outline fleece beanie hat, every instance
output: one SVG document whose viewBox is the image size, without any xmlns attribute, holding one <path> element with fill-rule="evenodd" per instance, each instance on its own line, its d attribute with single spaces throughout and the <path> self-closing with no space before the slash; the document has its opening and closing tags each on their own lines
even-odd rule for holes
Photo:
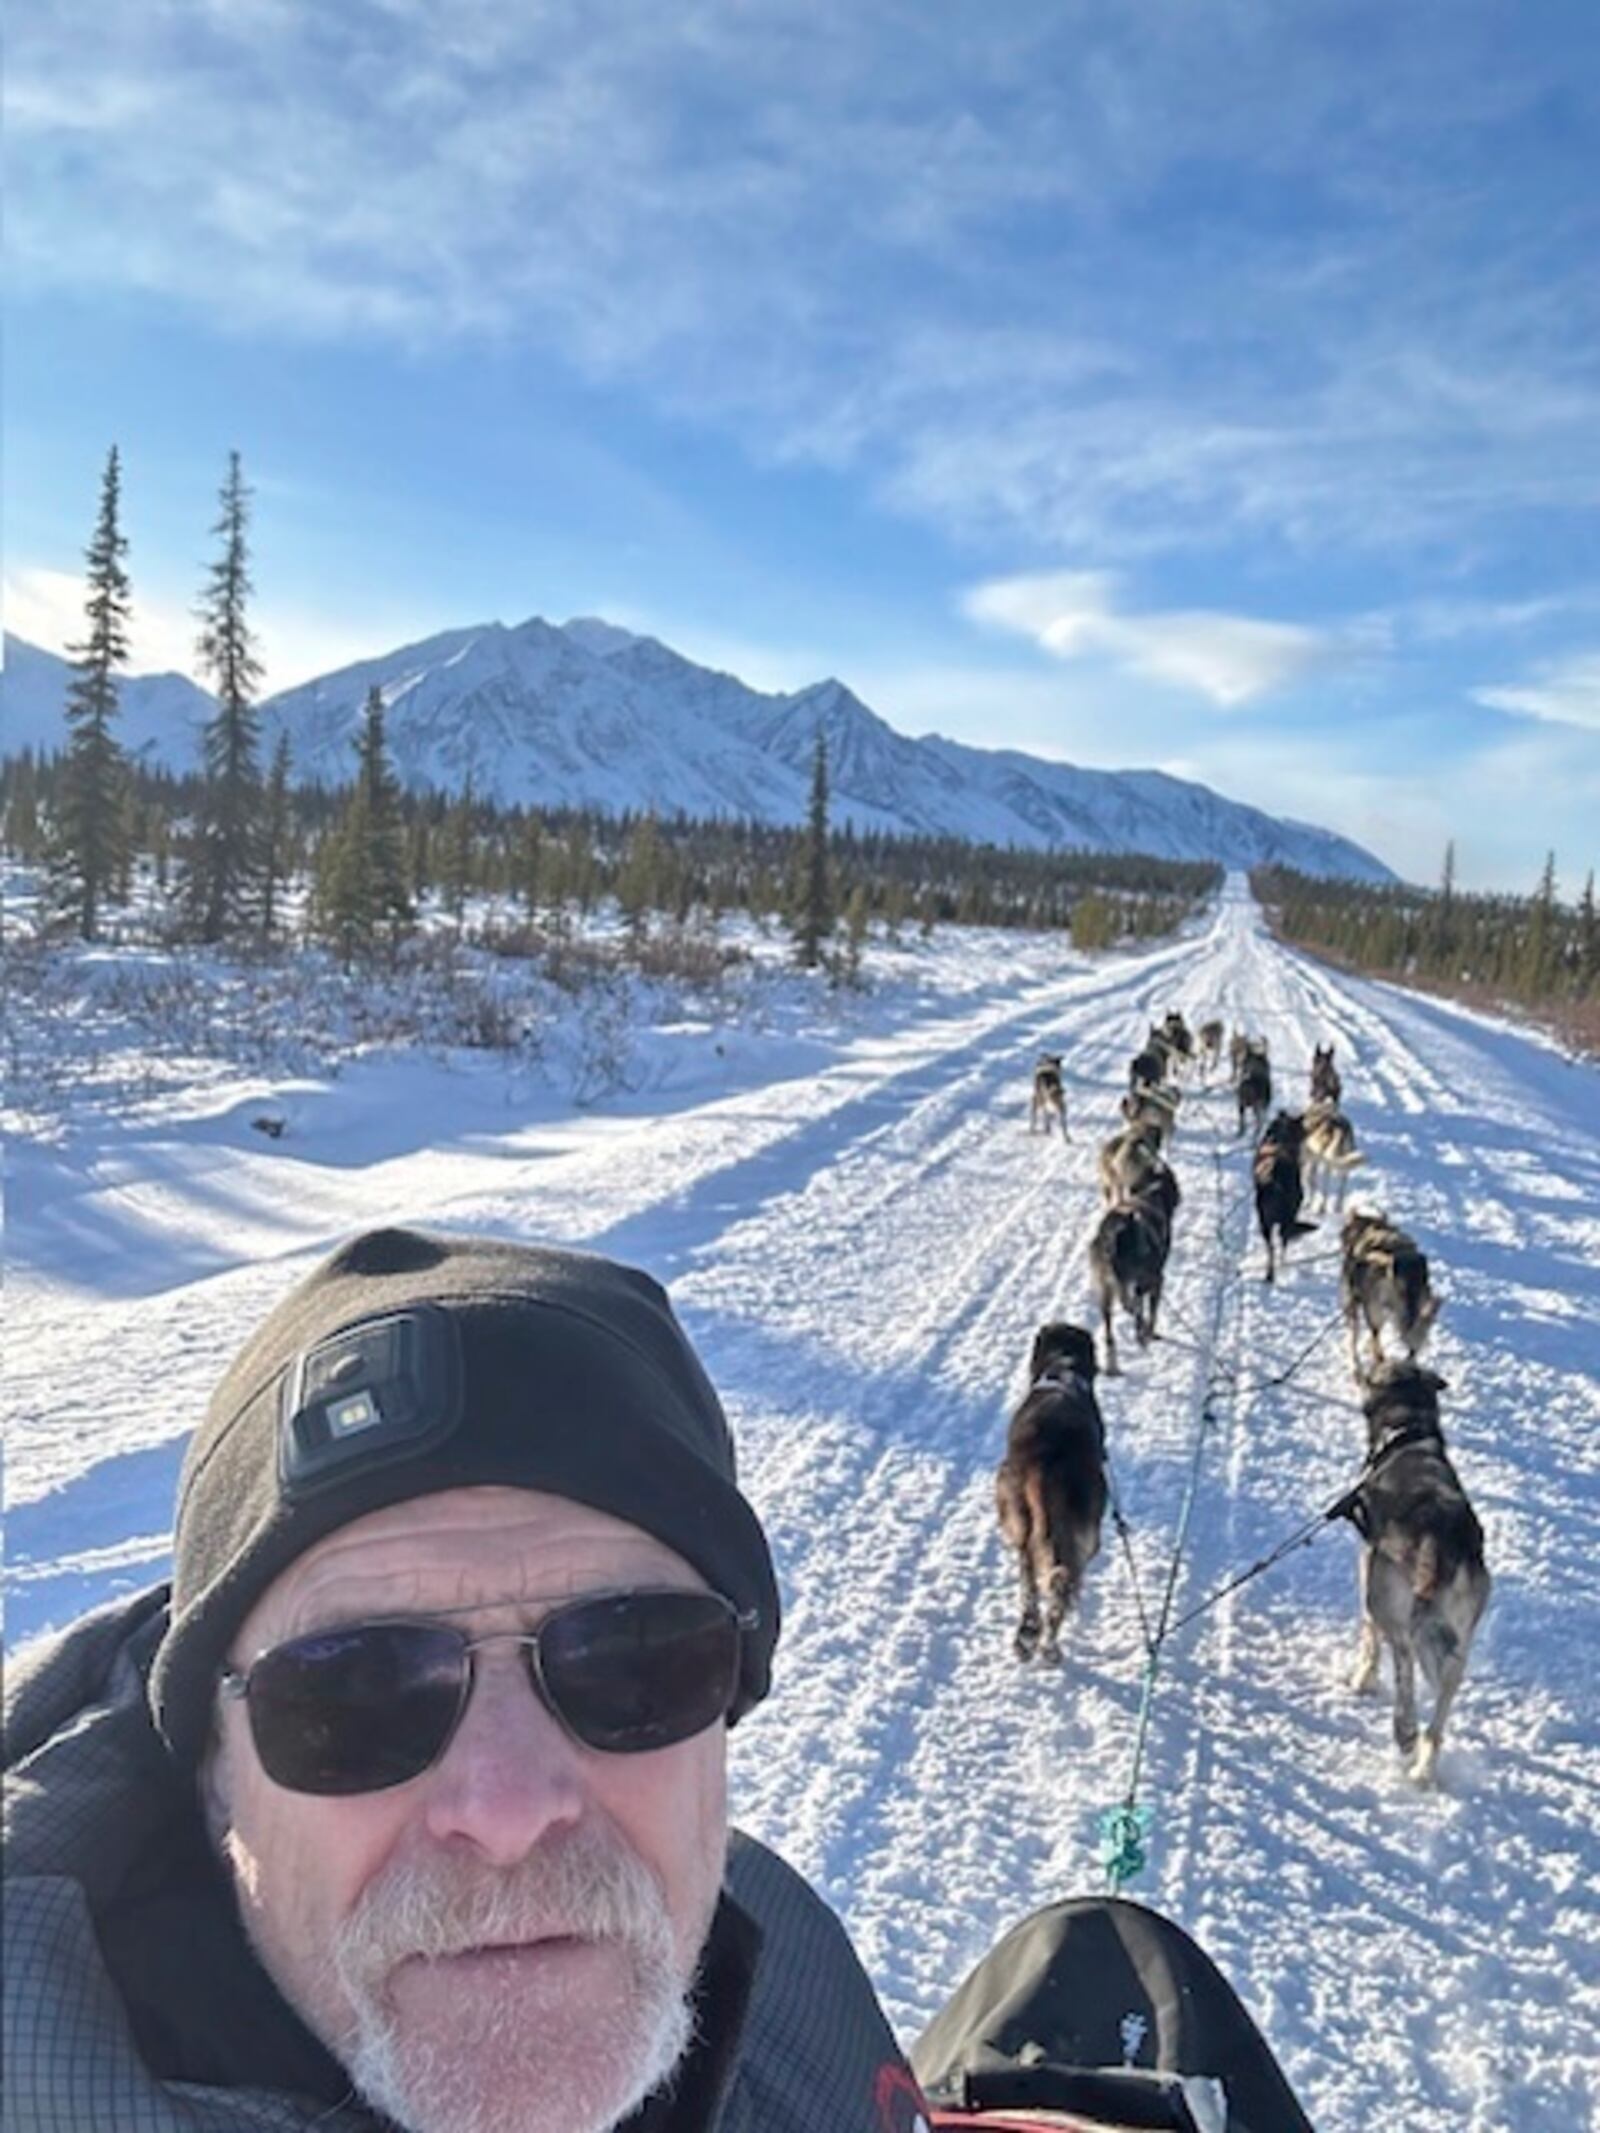
<svg viewBox="0 0 1600 2133">
<path fill-rule="evenodd" d="M 369 1512 L 426 1494 L 488 1483 L 539 1489 L 615 1515 L 670 1546 L 756 1624 L 745 1633 L 736 1718 L 766 1695 L 780 1618 L 773 1566 L 761 1524 L 737 1486 L 732 1438 L 720 1402 L 658 1284 L 645 1274 L 586 1252 L 388 1228 L 349 1241 L 275 1308 L 233 1362 L 189 1444 L 178 1488 L 170 1622 L 150 1675 L 156 1726 L 180 1763 L 194 1768 L 208 1738 L 215 1684 L 238 1626 L 275 1577 L 319 1539 Z"/>
</svg>

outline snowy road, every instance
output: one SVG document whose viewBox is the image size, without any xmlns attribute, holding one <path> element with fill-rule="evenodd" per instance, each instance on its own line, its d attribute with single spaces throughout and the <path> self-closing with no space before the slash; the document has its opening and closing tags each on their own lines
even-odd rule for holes
<svg viewBox="0 0 1600 2133">
<path fill-rule="evenodd" d="M 1350 1696 L 1355 1540 L 1341 1525 L 1209 1614 L 1167 1657 L 1140 1794 L 1152 1812 L 1149 1870 L 1128 1891 L 1172 1911 L 1219 1959 L 1267 2030 L 1323 2133 L 1369 2127 L 1567 2133 L 1600 2115 L 1600 1766 L 1595 1657 L 1600 1625 L 1600 1075 L 1439 1005 L 1334 975 L 1272 944 L 1247 899 L 1230 895 L 1208 929 L 1135 960 L 1052 966 L 1034 947 L 1017 976 L 863 1032 L 809 1069 L 629 1118 L 451 1108 L 449 1083 L 416 1075 L 431 1131 L 381 1135 L 352 1076 L 279 1152 L 185 1121 L 87 1161 L 20 1149 L 11 1209 L 9 1518 L 13 1635 L 161 1572 L 181 1431 L 241 1331 L 339 1232 L 396 1215 L 560 1237 L 638 1259 L 669 1280 L 735 1416 L 749 1487 L 772 1531 L 789 1608 L 774 1699 L 734 1739 L 739 1818 L 786 1853 L 840 1908 L 897 2023 L 911 2035 L 1006 1924 L 1050 1896 L 1101 1886 L 1098 1821 L 1126 1784 L 1141 1680 L 1134 1592 L 1109 1535 L 1059 1673 L 1020 1673 L 1009 1653 L 1011 1581 L 993 1525 L 992 1473 L 1034 1325 L 1084 1311 L 1094 1160 L 1150 1014 L 1175 1006 L 1264 1032 L 1284 1099 L 1300 1104 L 1312 1041 L 1334 1040 L 1366 1166 L 1357 1183 L 1419 1236 L 1445 1299 L 1435 1350 L 1452 1450 L 1484 1523 L 1496 1588 L 1432 1795 L 1410 1788 L 1389 1745 L 1386 1704 Z M 1198 1458 L 1196 1506 L 1177 1596 L 1179 1610 L 1300 1523 L 1355 1476 L 1362 1434 L 1334 1309 L 1331 1221 L 1274 1292 L 1263 1288 L 1230 1104 L 1219 1091 L 1186 1101 L 1174 1153 L 1185 1194 L 1169 1281 L 1169 1339 L 1101 1387 L 1118 1480 L 1147 1594 L 1166 1573 L 1183 1491 Z M 1066 1051 L 1071 1146 L 1024 1132 L 1026 1069 L 1039 1043 Z M 1202 1335 L 1216 1325 L 1222 1362 L 1259 1381 L 1307 1355 L 1287 1385 L 1220 1403 L 1201 1443 Z"/>
</svg>

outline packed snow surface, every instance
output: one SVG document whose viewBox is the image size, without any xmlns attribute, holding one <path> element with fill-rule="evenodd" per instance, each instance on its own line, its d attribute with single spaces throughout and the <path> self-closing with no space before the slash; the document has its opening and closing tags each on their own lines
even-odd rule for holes
<svg viewBox="0 0 1600 2133">
<path fill-rule="evenodd" d="M 1452 1454 L 1483 1521 L 1495 1589 L 1431 1793 L 1409 1784 L 1390 1741 L 1387 1703 L 1352 1696 L 1356 1540 L 1340 1523 L 1206 1615 L 1167 1650 L 1139 1794 L 1151 1813 L 1148 1870 L 1128 1891 L 1172 1912 L 1218 1959 L 1266 2030 L 1322 2133 L 1577 2133 L 1600 2107 L 1600 1756 L 1594 1689 L 1600 1634 L 1600 1074 L 1500 1025 L 1323 969 L 1273 943 L 1237 884 L 1202 927 L 1143 955 L 1088 963 L 1051 942 L 935 941 L 921 988 L 894 987 L 785 1035 L 680 1029 L 657 1089 L 582 1115 L 476 1061 L 374 1058 L 279 1094 L 289 1130 L 267 1143 L 246 1123 L 260 1084 L 13 1143 L 8 1296 L 10 1633 L 19 1637 L 163 1573 L 183 1434 L 243 1331 L 343 1232 L 394 1218 L 572 1241 L 647 1265 L 668 1280 L 735 1418 L 746 1484 L 772 1534 L 788 1608 L 773 1697 L 732 1739 L 738 1817 L 792 1859 L 840 1910 L 902 2034 L 913 2035 L 1002 1929 L 1045 1899 L 1103 1886 L 1098 1822 L 1127 1785 L 1142 1676 L 1133 1586 L 1109 1529 L 1059 1671 L 1020 1670 L 1010 1651 L 1014 1583 L 993 1523 L 992 1475 L 1036 1323 L 1088 1311 L 1083 1243 L 1095 1211 L 1094 1162 L 1149 1017 L 1173 1006 L 1266 1034 L 1282 1101 L 1301 1103 L 1312 1042 L 1334 1041 L 1365 1163 L 1355 1197 L 1386 1206 L 1428 1250 L 1444 1305 L 1433 1349 Z M 1292 1531 L 1355 1478 L 1363 1437 L 1335 1306 L 1331 1217 L 1266 1288 L 1231 1106 L 1220 1086 L 1186 1096 L 1174 1150 L 1182 1185 L 1164 1340 L 1100 1385 L 1118 1482 L 1148 1600 L 1166 1577 L 1185 1483 L 1198 1474 L 1179 1611 Z M 1065 1051 L 1071 1144 L 1026 1132 L 1027 1072 L 1039 1045 Z M 1203 1442 L 1200 1392 L 1219 1363 L 1241 1380 L 1288 1379 L 1217 1403 Z"/>
</svg>

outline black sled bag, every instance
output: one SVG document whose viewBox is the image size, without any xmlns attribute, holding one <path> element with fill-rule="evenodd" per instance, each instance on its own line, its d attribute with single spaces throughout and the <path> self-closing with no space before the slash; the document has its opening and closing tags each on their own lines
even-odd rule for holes
<svg viewBox="0 0 1600 2133">
<path fill-rule="evenodd" d="M 1016 1926 L 981 1960 L 909 2052 L 913 2070 L 933 2105 L 958 2112 L 1057 2111 L 1109 2126 L 1178 2129 L 1178 2133 L 1314 2133 L 1264 2039 L 1218 1968 L 1182 1929 L 1157 1913 L 1124 1899 L 1085 1896 L 1047 1905 Z"/>
</svg>

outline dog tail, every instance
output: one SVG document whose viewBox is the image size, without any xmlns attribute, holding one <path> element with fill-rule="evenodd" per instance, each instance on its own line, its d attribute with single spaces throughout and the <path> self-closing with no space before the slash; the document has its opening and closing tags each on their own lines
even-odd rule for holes
<svg viewBox="0 0 1600 2133">
<path fill-rule="evenodd" d="M 1319 1225 L 1314 1221 L 1298 1218 L 1282 1226 L 1281 1234 L 1286 1242 L 1292 1238 L 1315 1232 Z"/>
<path fill-rule="evenodd" d="M 1037 1467 L 1031 1467 L 1024 1481 L 1024 1492 L 1029 1522 L 1028 1544 L 1037 1589 L 1044 1594 L 1053 1584 L 1061 1591 L 1064 1608 L 1069 1611 L 1076 1605 L 1080 1567 L 1069 1537 L 1053 1531 L 1042 1475 Z"/>
<path fill-rule="evenodd" d="M 1407 1315 L 1421 1333 L 1425 1334 L 1431 1327 L 1438 1310 L 1438 1302 L 1431 1292 L 1427 1259 L 1420 1251 L 1413 1250 L 1395 1255 L 1394 1271 L 1403 1295 Z"/>
</svg>

